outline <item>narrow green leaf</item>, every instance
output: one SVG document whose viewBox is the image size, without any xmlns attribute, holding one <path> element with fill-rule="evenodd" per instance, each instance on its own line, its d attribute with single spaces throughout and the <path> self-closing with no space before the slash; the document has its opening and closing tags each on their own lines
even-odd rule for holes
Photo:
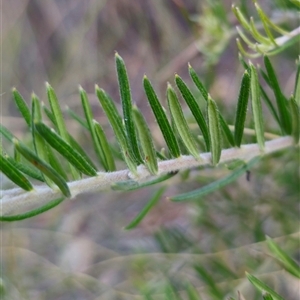
<svg viewBox="0 0 300 300">
<path fill-rule="evenodd" d="M 81 117 L 72 110 L 71 108 L 67 107 L 67 112 L 69 115 L 71 117 L 84 127 L 84 128 L 89 129 L 89 127 L 87 121 L 85 119 Z"/>
<path fill-rule="evenodd" d="M 146 205 L 134 219 L 126 226 L 123 228 L 127 230 L 135 228 L 142 220 L 146 215 L 154 206 L 160 199 L 166 188 L 167 187 L 163 187 L 158 190 L 157 190 L 149 201 Z"/>
<path fill-rule="evenodd" d="M 125 126 L 126 134 L 129 141 L 128 145 L 129 145 L 137 164 L 142 164 L 143 162 L 139 149 L 138 144 L 134 123 L 132 112 L 132 103 L 130 87 L 129 80 L 125 64 L 123 60 L 117 52 L 115 55 L 116 66 L 118 78 L 120 95 L 122 101 L 123 115 Z"/>
<path fill-rule="evenodd" d="M 0 131 L 3 136 L 9 141 L 12 142 L 12 141 L 14 137 L 14 136 L 6 127 L 1 124 L 0 125 Z"/>
<path fill-rule="evenodd" d="M 97 96 L 102 108 L 106 115 L 115 134 L 118 141 L 125 161 L 131 172 L 135 173 L 137 165 L 135 161 L 131 156 L 131 152 L 129 148 L 121 118 L 117 111 L 117 110 L 113 102 L 103 89 L 101 89 L 96 85 L 95 87 Z"/>
<path fill-rule="evenodd" d="M 156 174 L 158 170 L 158 166 L 156 153 L 153 142 L 153 139 L 151 135 L 150 130 L 147 124 L 145 119 L 142 114 L 136 106 L 134 106 L 133 109 L 133 115 L 136 126 L 138 133 L 139 138 L 141 147 L 143 151 L 144 157 L 144 162 L 148 169 L 151 174 L 154 175 Z"/>
<path fill-rule="evenodd" d="M 274 298 L 268 293 L 263 293 L 263 299 L 266 300 L 274 300 Z"/>
<path fill-rule="evenodd" d="M 159 101 L 155 92 L 149 80 L 146 76 L 144 76 L 143 83 L 145 92 L 152 110 L 154 114 L 161 131 L 163 135 L 170 152 L 173 157 L 178 157 L 180 156 L 180 152 L 178 143 L 168 120 L 162 106 Z"/>
<path fill-rule="evenodd" d="M 22 214 L 7 216 L 0 216 L 0 221 L 5 222 L 9 222 L 18 221 L 33 217 L 49 210 L 61 203 L 61 202 L 66 198 L 63 197 L 53 200 L 46 204 L 38 208 Z"/>
<path fill-rule="evenodd" d="M 264 45 L 274 45 L 275 40 L 274 39 L 274 38 L 270 32 L 269 30 L 267 34 L 267 36 L 269 32 L 270 33 L 272 37 L 272 40 L 269 36 L 267 37 L 263 36 L 257 29 L 255 23 L 253 19 L 253 17 L 250 18 L 250 23 L 251 33 L 254 39 L 258 42 Z M 275 45 L 277 46 L 276 43 Z"/>
<path fill-rule="evenodd" d="M 270 237 L 266 236 L 267 242 L 269 248 L 272 252 L 277 260 L 279 260 L 286 270 L 294 276 L 298 278 L 300 278 L 300 266 L 284 251 L 273 241 Z"/>
<path fill-rule="evenodd" d="M 36 170 L 36 169 L 24 164 L 19 162 L 11 157 L 7 156 L 6 155 L 6 159 L 16 168 L 23 173 L 35 179 L 43 182 L 45 181 L 39 170 Z M 16 153 L 18 153 L 17 150 Z"/>
<path fill-rule="evenodd" d="M 67 181 L 68 181 L 68 177 L 66 172 L 65 170 L 65 166 L 62 164 L 61 163 L 54 153 L 52 149 L 52 148 L 47 145 L 47 150 L 48 156 L 47 160 L 52 167 Z"/>
<path fill-rule="evenodd" d="M 42 115 L 40 102 L 36 95 L 33 93 L 31 99 L 32 97 L 32 104 L 31 102 L 32 107 L 31 116 L 32 114 L 32 119 L 31 130 L 34 148 L 36 155 L 46 162 L 49 163 L 48 147 L 44 140 L 36 130 L 35 126 L 35 122 L 41 122 L 42 120 Z M 42 175 L 46 184 L 52 188 L 54 187 L 54 186 L 53 182 L 43 174 Z"/>
<path fill-rule="evenodd" d="M 271 288 L 267 285 L 254 276 L 246 272 L 246 275 L 248 279 L 259 291 L 263 293 L 266 292 L 270 294 L 274 299 L 275 300 L 283 300 L 285 299 L 278 294 Z"/>
<path fill-rule="evenodd" d="M 210 145 L 208 128 L 204 117 L 201 111 L 199 106 L 196 101 L 193 95 L 181 77 L 176 74 L 175 76 L 175 80 L 176 84 L 182 95 L 182 96 L 186 102 L 190 109 L 199 127 L 202 132 L 203 136 L 206 146 L 207 151 L 211 150 L 210 149 Z"/>
<path fill-rule="evenodd" d="M 184 145 L 190 154 L 194 156 L 195 158 L 200 160 L 199 152 L 196 145 L 195 141 L 191 133 L 188 125 L 185 118 L 184 117 L 183 112 L 178 99 L 176 93 L 170 84 L 168 84 L 167 91 L 167 95 L 169 108 L 177 130 L 182 141 Z"/>
<path fill-rule="evenodd" d="M 190 283 L 188 283 L 186 289 L 188 295 L 188 299 L 191 300 L 199 300 L 201 299 L 199 293 L 198 293 L 196 288 Z"/>
<path fill-rule="evenodd" d="M 289 99 L 291 113 L 292 121 L 292 135 L 296 144 L 300 143 L 299 142 L 300 130 L 300 109 L 296 102 L 294 97 L 292 96 L 290 100 Z"/>
<path fill-rule="evenodd" d="M 68 186 L 66 182 L 57 171 L 54 170 L 49 164 L 42 160 L 33 152 L 22 143 L 15 139 L 13 139 L 13 141 L 17 150 L 31 163 L 54 182 L 59 188 L 63 194 L 67 197 L 71 196 Z"/>
<path fill-rule="evenodd" d="M 110 169 L 109 168 L 106 161 L 104 151 L 100 144 L 98 137 L 97 138 L 95 127 L 93 123 L 93 117 L 92 110 L 87 97 L 86 91 L 80 86 L 79 85 L 79 89 L 81 100 L 81 101 L 85 116 L 86 120 L 92 139 L 95 152 L 99 160 L 103 166 L 106 172 Z"/>
<path fill-rule="evenodd" d="M 254 120 L 254 126 L 255 128 L 257 141 L 261 151 L 265 150 L 264 149 L 264 145 L 265 141 L 264 136 L 264 126 L 260 96 L 260 90 L 258 78 L 257 71 L 253 64 L 251 63 L 250 62 L 251 78 L 251 88 L 252 108 Z"/>
<path fill-rule="evenodd" d="M 50 145 L 58 152 L 67 159 L 70 164 L 71 164 L 81 172 L 87 175 L 92 176 L 96 176 L 97 174 L 96 170 L 71 146 L 64 140 L 52 129 L 42 123 L 38 123 L 34 125 L 37 130 L 46 141 Z"/>
<path fill-rule="evenodd" d="M 208 102 L 208 93 L 197 74 L 193 68 L 189 64 L 189 73 L 195 85 L 198 89 L 202 95 L 206 102 L 207 100 Z M 230 144 L 230 145 L 234 147 L 235 146 L 234 137 L 227 123 L 224 119 L 222 115 L 219 113 L 220 124 L 224 134 L 225 134 L 226 138 Z"/>
<path fill-rule="evenodd" d="M 14 165 L 9 162 L 5 156 L 0 153 L 0 171 L 4 173 L 8 178 L 18 186 L 27 191 L 29 191 L 33 190 L 33 187 L 29 181 Z"/>
<path fill-rule="evenodd" d="M 274 70 L 272 65 L 268 57 L 264 55 L 264 61 L 267 72 L 276 100 L 280 118 L 282 131 L 283 130 L 286 134 L 291 134 L 291 124 L 290 120 L 287 106 L 288 104 L 284 96 L 283 95 Z"/>
<path fill-rule="evenodd" d="M 45 104 L 42 102 L 41 101 L 41 105 L 44 112 L 48 118 L 57 129 L 57 127 L 56 120 L 51 110 L 47 108 Z"/>
<path fill-rule="evenodd" d="M 193 191 L 170 197 L 169 199 L 176 202 L 185 201 L 195 200 L 199 199 L 204 196 L 218 190 L 234 181 L 239 177 L 248 171 L 254 164 L 258 162 L 259 158 L 257 157 L 251 160 L 246 164 L 240 168 L 235 170 L 227 176 L 226 176 L 207 185 L 199 189 L 197 189 Z"/>
<path fill-rule="evenodd" d="M 106 136 L 103 129 L 99 123 L 97 121 L 93 120 L 93 124 L 97 139 L 98 139 L 100 146 L 103 152 L 105 163 L 107 167 L 107 171 L 111 172 L 116 170 L 116 168 L 113 156 Z"/>
<path fill-rule="evenodd" d="M 111 186 L 112 190 L 125 191 L 130 191 L 135 190 L 159 183 L 169 179 L 170 178 L 176 175 L 179 172 L 174 172 L 166 174 L 165 174 L 155 178 L 156 179 L 151 180 L 141 183 L 139 183 L 133 180 L 124 181 L 115 183 Z"/>
<path fill-rule="evenodd" d="M 235 15 L 239 22 L 246 30 L 251 31 L 251 30 L 250 26 L 248 22 L 242 13 L 237 6 L 233 5 L 232 6 L 232 10 L 234 14 Z"/>
<path fill-rule="evenodd" d="M 207 110 L 209 129 L 210 139 L 212 164 L 217 165 L 219 161 L 220 160 L 222 147 L 221 134 L 220 120 L 219 113 L 217 106 L 214 100 L 208 95 L 208 101 Z"/>
<path fill-rule="evenodd" d="M 31 126 L 31 114 L 29 108 L 27 104 L 21 95 L 16 89 L 17 88 L 13 88 L 12 91 L 12 92 L 14 99 L 15 103 L 23 117 L 27 124 L 30 129 Z"/>
<path fill-rule="evenodd" d="M 46 87 L 48 99 L 51 109 L 53 115 L 55 119 L 55 124 L 57 128 L 58 132 L 62 139 L 68 143 L 69 143 L 68 132 L 65 123 L 63 115 L 56 95 L 53 89 L 47 81 L 46 83 Z M 75 180 L 80 178 L 80 174 L 71 164 L 70 166 L 71 172 L 73 177 Z"/>
<path fill-rule="evenodd" d="M 294 95 L 296 103 L 300 106 L 300 57 L 299 57 L 296 62 L 297 66 L 297 70 L 296 75 L 295 82 Z"/>
<path fill-rule="evenodd" d="M 239 148 L 241 145 L 243 135 L 244 127 L 244 126 L 246 118 L 248 101 L 250 90 L 250 76 L 248 72 L 249 71 L 245 71 L 243 76 L 239 95 L 236 113 L 235 122 L 235 130 L 234 135 L 235 139 L 235 143 Z"/>
</svg>

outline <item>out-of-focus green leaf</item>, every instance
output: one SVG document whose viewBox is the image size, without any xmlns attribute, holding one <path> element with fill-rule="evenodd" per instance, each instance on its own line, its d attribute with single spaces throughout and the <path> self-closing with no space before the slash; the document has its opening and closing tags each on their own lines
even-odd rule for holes
<svg viewBox="0 0 300 300">
<path fill-rule="evenodd" d="M 17 88 L 13 88 L 12 91 L 13 96 L 15 103 L 23 117 L 27 124 L 30 129 L 31 126 L 31 115 L 30 110 L 27 104 L 21 95 L 16 89 Z"/>
</svg>

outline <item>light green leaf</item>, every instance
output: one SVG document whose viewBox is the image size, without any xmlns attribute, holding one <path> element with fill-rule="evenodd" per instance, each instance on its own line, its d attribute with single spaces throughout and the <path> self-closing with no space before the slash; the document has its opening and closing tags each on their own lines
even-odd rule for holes
<svg viewBox="0 0 300 300">
<path fill-rule="evenodd" d="M 89 129 L 89 127 L 87 121 L 83 118 L 81 117 L 70 108 L 68 107 L 67 106 L 66 110 L 70 117 L 71 117 L 84 127 L 84 128 Z"/>
<path fill-rule="evenodd" d="M 150 130 L 147 124 L 145 119 L 139 110 L 135 105 L 133 108 L 133 114 L 136 126 L 137 129 L 141 147 L 143 151 L 144 157 L 144 162 L 148 169 L 151 174 L 154 175 L 157 173 L 158 169 L 157 158 L 156 153 L 153 142 L 153 139 L 151 135 Z"/>
<path fill-rule="evenodd" d="M 237 107 L 235 121 L 235 130 L 234 135 L 235 139 L 235 143 L 239 148 L 241 145 L 243 135 L 244 127 L 244 126 L 246 118 L 248 101 L 250 90 L 250 76 L 248 72 L 249 71 L 245 71 L 243 77 L 240 90 Z"/>
<path fill-rule="evenodd" d="M 294 95 L 296 103 L 300 106 L 300 57 L 299 57 L 296 62 L 297 66 L 297 70 L 296 75 L 295 82 Z"/>
<path fill-rule="evenodd" d="M 259 158 L 258 157 L 251 160 L 246 164 L 240 168 L 236 169 L 231 173 L 227 176 L 226 176 L 207 185 L 199 189 L 185 193 L 175 196 L 170 197 L 170 200 L 177 202 L 184 201 L 198 200 L 201 196 L 202 197 L 215 191 L 218 190 L 234 181 L 239 177 L 248 171 L 254 164 L 258 162 Z"/>
<path fill-rule="evenodd" d="M 248 279 L 259 291 L 263 293 L 266 292 L 270 294 L 274 299 L 275 300 L 283 300 L 285 299 L 278 294 L 271 288 L 267 285 L 254 276 L 246 272 L 246 275 Z"/>
<path fill-rule="evenodd" d="M 13 96 L 15 101 L 15 103 L 23 117 L 27 124 L 30 129 L 31 126 L 31 114 L 29 108 L 27 104 L 21 95 L 16 89 L 17 88 L 13 88 L 12 91 Z"/>
<path fill-rule="evenodd" d="M 186 287 L 186 289 L 188 297 L 189 300 L 199 300 L 201 299 L 199 293 L 198 293 L 196 288 L 190 283 L 188 283 Z"/>
<path fill-rule="evenodd" d="M 254 120 L 254 126 L 255 128 L 257 141 L 261 151 L 265 150 L 264 149 L 264 145 L 265 141 L 264 136 L 264 123 L 263 119 L 261 103 L 260 98 L 260 90 L 258 78 L 257 71 L 253 64 L 251 63 L 250 62 L 251 80 L 251 91 L 252 105 L 252 109 Z"/>
<path fill-rule="evenodd" d="M 27 191 L 29 191 L 33 190 L 33 187 L 29 181 L 14 165 L 10 163 L 6 157 L 1 152 L 0 155 L 0 171 L 4 173 L 7 177 L 17 185 L 23 189 Z"/>
<path fill-rule="evenodd" d="M 71 196 L 68 186 L 66 182 L 57 171 L 52 168 L 49 164 L 42 160 L 33 152 L 22 143 L 15 139 L 13 139 L 13 141 L 17 150 L 31 163 L 54 182 L 59 188 L 63 194 L 67 197 Z"/>
<path fill-rule="evenodd" d="M 125 161 L 131 172 L 136 173 L 136 169 L 137 165 L 135 161 L 130 154 L 131 152 L 129 148 L 121 118 L 117 111 L 117 110 L 113 102 L 103 89 L 101 89 L 96 85 L 95 90 L 96 88 L 96 93 L 102 107 L 109 121 L 118 141 Z"/>
<path fill-rule="evenodd" d="M 204 117 L 197 102 L 196 101 L 193 95 L 181 77 L 176 74 L 175 76 L 175 80 L 176 84 L 182 95 L 182 96 L 186 102 L 190 109 L 199 127 L 202 132 L 203 136 L 206 146 L 207 151 L 211 150 L 210 149 L 210 145 L 208 128 Z"/>
<path fill-rule="evenodd" d="M 273 297 L 268 293 L 263 293 L 263 299 L 266 300 L 273 300 Z"/>
<path fill-rule="evenodd" d="M 99 123 L 97 121 L 93 120 L 93 124 L 97 139 L 98 139 L 101 149 L 102 149 L 104 158 L 105 164 L 107 167 L 107 171 L 111 172 L 116 170 L 116 168 L 114 160 L 109 143 L 103 129 Z"/>
<path fill-rule="evenodd" d="M 290 120 L 287 106 L 288 104 L 283 94 L 282 93 L 278 80 L 272 65 L 268 57 L 264 55 L 264 61 L 267 72 L 271 87 L 273 90 L 276 100 L 281 123 L 281 129 L 287 134 L 291 134 L 291 124 Z"/>
<path fill-rule="evenodd" d="M 250 26 L 248 22 L 242 13 L 237 6 L 233 5 L 232 6 L 232 10 L 234 14 L 235 15 L 239 22 L 246 30 L 251 31 L 251 30 Z"/>
<path fill-rule="evenodd" d="M 135 228 L 142 220 L 146 215 L 154 206 L 159 200 L 164 192 L 165 191 L 165 187 L 163 187 L 158 190 L 157 190 L 149 201 L 146 205 L 134 219 L 126 226 L 123 228 L 127 230 Z"/>
<path fill-rule="evenodd" d="M 207 110 L 209 129 L 210 139 L 212 164 L 217 165 L 220 159 L 221 155 L 222 146 L 221 133 L 220 121 L 219 112 L 216 104 L 214 100 L 208 95 L 208 101 Z"/>
<path fill-rule="evenodd" d="M 149 80 L 146 76 L 144 76 L 143 83 L 145 92 L 149 102 L 158 124 L 165 140 L 170 152 L 173 157 L 178 157 L 180 156 L 180 152 L 178 143 L 172 129 L 170 124 L 163 109 L 151 84 Z"/>
<path fill-rule="evenodd" d="M 281 263 L 288 272 L 294 276 L 300 279 L 300 265 L 295 262 L 291 257 L 276 244 L 270 237 L 266 236 L 267 242 L 269 248 L 272 252 L 277 260 Z"/>
<path fill-rule="evenodd" d="M 3 136 L 9 141 L 12 142 L 14 137 L 14 136 L 6 127 L 1 124 L 0 125 L 0 131 Z"/>
<path fill-rule="evenodd" d="M 69 143 L 68 131 L 67 130 L 63 116 L 57 97 L 53 89 L 47 81 L 46 83 L 46 87 L 48 99 L 51 109 L 53 115 L 55 119 L 55 124 L 57 128 L 58 132 L 62 139 L 68 143 Z M 75 180 L 80 178 L 80 174 L 71 164 L 70 166 L 71 172 L 73 177 Z"/>
<path fill-rule="evenodd" d="M 50 145 L 58 152 L 67 159 L 70 164 L 71 164 L 81 172 L 87 175 L 92 176 L 96 176 L 97 174 L 96 170 L 71 146 L 64 140 L 52 129 L 42 123 L 38 123 L 34 125 L 37 130 L 45 140 Z"/>
<path fill-rule="evenodd" d="M 61 202 L 66 198 L 62 197 L 51 201 L 44 205 L 38 208 L 22 214 L 7 216 L 0 216 L 0 221 L 5 222 L 9 222 L 18 221 L 33 217 L 51 209 L 61 203 Z"/>
<path fill-rule="evenodd" d="M 194 139 L 190 131 L 189 127 L 183 114 L 182 109 L 178 100 L 176 93 L 170 84 L 168 84 L 167 93 L 168 103 L 171 114 L 180 137 L 184 145 L 190 154 L 194 156 L 196 159 L 200 160 L 199 151 L 196 146 L 195 140 Z"/>
<path fill-rule="evenodd" d="M 132 102 L 129 81 L 125 64 L 122 58 L 121 58 L 117 52 L 115 55 L 116 66 L 118 78 L 120 95 L 122 101 L 123 115 L 125 126 L 126 134 L 129 141 L 128 142 L 129 147 L 132 152 L 134 157 L 137 164 L 143 163 L 143 161 L 139 150 L 138 143 L 135 130 L 134 122 L 132 112 Z"/>
<path fill-rule="evenodd" d="M 141 183 L 139 183 L 133 180 L 124 181 L 115 183 L 111 186 L 112 190 L 126 191 L 130 191 L 135 190 L 153 185 L 169 179 L 170 178 L 176 175 L 179 172 L 174 172 L 166 174 L 165 174 L 148 181 Z"/>
</svg>

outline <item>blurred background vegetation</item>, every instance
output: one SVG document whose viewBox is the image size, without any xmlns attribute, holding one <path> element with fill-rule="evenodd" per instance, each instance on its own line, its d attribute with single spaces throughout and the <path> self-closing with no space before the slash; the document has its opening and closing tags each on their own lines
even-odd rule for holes
<svg viewBox="0 0 300 300">
<path fill-rule="evenodd" d="M 226 173 L 226 169 L 194 171 L 178 175 L 166 183 L 168 187 L 160 202 L 146 217 L 138 228 L 128 232 L 122 229 L 141 210 L 158 186 L 132 192 L 105 192 L 77 197 L 75 201 L 67 201 L 51 211 L 32 219 L 10 224 L 1 224 L 1 276 L 5 292 L 1 295 L 6 299 L 164 299 L 171 293 L 179 293 L 185 300 L 187 281 L 195 287 L 204 299 L 221 299 L 226 296 L 237 297 L 237 291 L 242 292 L 246 299 L 262 299 L 245 277 L 245 271 L 256 274 L 287 299 L 299 299 L 299 282 L 283 270 L 272 258 L 265 242 L 265 235 L 269 235 L 286 251 L 299 261 L 299 149 L 291 149 L 265 158 L 252 170 L 249 178 L 242 177 L 237 182 L 194 203 L 184 204 L 169 203 L 165 197 L 204 185 Z M 46 98 L 44 81 L 48 81 L 55 89 L 61 103 L 82 114 L 77 88 L 80 83 L 89 93 L 94 115 L 109 132 L 109 126 L 94 95 L 94 83 L 99 84 L 120 104 L 114 62 L 114 51 L 118 51 L 125 60 L 129 74 L 134 102 L 140 107 L 149 123 L 154 123 L 142 87 L 142 78 L 145 72 L 158 91 L 164 104 L 167 80 L 172 83 L 175 71 L 188 81 L 187 62 L 192 64 L 229 120 L 233 120 L 239 85 L 243 69 L 238 60 L 234 26 L 238 24 L 231 11 L 231 1 L 169 0 L 165 1 L 93 0 L 17 0 L 2 2 L 2 73 L 1 122 L 18 136 L 23 136 L 25 127 L 11 99 L 11 88 L 15 86 L 29 102 L 31 91 L 35 92 L 42 100 Z M 299 44 L 272 59 L 286 96 L 291 94 L 295 78 L 295 60 L 299 54 Z M 288 29 L 299 26 L 299 13 L 291 1 L 265 1 L 259 2 L 272 19 Z M 68 127 L 80 143 L 88 148 L 87 136 L 77 124 L 68 119 Z M 246 14 L 256 16 L 251 1 L 236 2 Z M 270 116 L 266 113 L 266 126 L 271 133 L 278 131 Z M 153 124 L 153 135 L 158 142 L 161 138 Z M 260 63 L 262 59 L 256 59 L 253 63 Z"/>
</svg>

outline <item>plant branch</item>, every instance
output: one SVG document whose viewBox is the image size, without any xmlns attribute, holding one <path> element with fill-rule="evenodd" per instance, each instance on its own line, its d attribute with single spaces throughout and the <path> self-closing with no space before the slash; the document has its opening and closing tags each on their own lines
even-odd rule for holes
<svg viewBox="0 0 300 300">
<path fill-rule="evenodd" d="M 0 216 L 28 210 L 34 207 L 40 206 L 62 196 L 60 189 L 52 189 L 44 184 L 39 186 L 34 186 L 34 191 L 27 192 L 19 188 L 0 191 L 1 198 L 0 201 Z M 134 180 L 140 183 L 148 179 L 152 176 L 145 166 L 141 165 L 137 168 L 137 172 L 134 176 L 129 170 L 124 170 L 113 172 L 98 172 L 97 176 L 86 178 L 68 183 L 71 194 L 71 198 L 75 198 L 79 194 L 90 192 L 97 192 L 109 188 L 112 184 L 123 181 Z M 264 152 L 260 151 L 258 144 L 251 144 L 243 145 L 239 148 L 223 149 L 219 163 L 225 163 L 237 159 L 247 161 L 259 155 L 264 155 L 290 147 L 294 145 L 293 137 L 282 137 L 266 142 Z M 158 171 L 157 176 L 168 173 L 212 164 L 211 159 L 211 153 L 202 153 L 197 161 L 193 156 L 181 156 L 178 158 L 165 161 L 158 162 Z"/>
</svg>

